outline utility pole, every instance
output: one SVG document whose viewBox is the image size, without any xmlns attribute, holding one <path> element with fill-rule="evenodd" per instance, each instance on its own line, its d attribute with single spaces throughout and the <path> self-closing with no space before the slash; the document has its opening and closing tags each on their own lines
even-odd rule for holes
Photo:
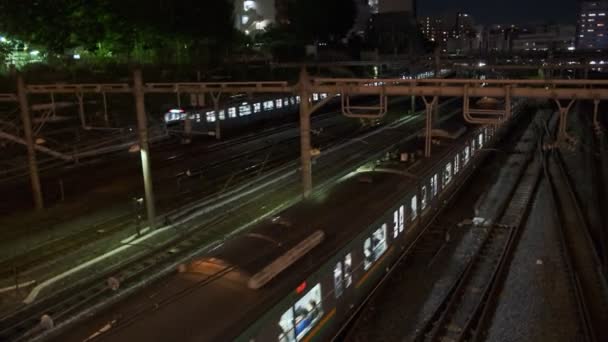
<svg viewBox="0 0 608 342">
<path fill-rule="evenodd" d="M 303 68 L 300 74 L 299 88 L 300 106 L 300 133 L 301 155 L 301 167 L 302 177 L 303 195 L 305 199 L 309 198 L 312 193 L 312 173 L 311 150 L 311 139 L 310 134 L 311 126 L 310 119 L 311 115 L 310 92 L 310 81 L 309 76 L 305 68 Z"/>
<path fill-rule="evenodd" d="M 138 125 L 138 131 L 140 151 L 145 192 L 145 203 L 147 211 L 147 215 L 149 226 L 152 231 L 155 227 L 155 206 L 153 189 L 151 175 L 150 159 L 148 137 L 147 119 L 145 109 L 145 96 L 141 70 L 137 68 L 134 72 L 134 91 L 136 110 Z"/>
<path fill-rule="evenodd" d="M 32 190 L 33 197 L 36 210 L 44 210 L 44 205 L 36 158 L 36 155 L 34 145 L 35 144 L 32 129 L 29 104 L 26 91 L 25 83 L 21 74 L 17 74 L 17 87 L 21 118 L 24 130 L 28 156 L 28 160 Z"/>
</svg>

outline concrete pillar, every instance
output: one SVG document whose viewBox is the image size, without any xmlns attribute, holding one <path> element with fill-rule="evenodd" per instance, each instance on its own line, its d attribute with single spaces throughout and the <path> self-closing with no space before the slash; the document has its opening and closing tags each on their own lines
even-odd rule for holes
<svg viewBox="0 0 608 342">
<path fill-rule="evenodd" d="M 304 198 L 309 198 L 312 193 L 312 172 L 311 149 L 311 138 L 310 134 L 311 126 L 310 120 L 311 114 L 311 105 L 309 100 L 310 94 L 309 88 L 310 86 L 310 80 L 305 68 L 303 68 L 300 75 L 299 87 L 300 105 L 300 133 L 301 155 L 301 164 L 302 180 L 303 194 Z"/>
<path fill-rule="evenodd" d="M 44 209 L 44 205 L 36 158 L 33 134 L 30 113 L 30 109 L 28 100 L 24 81 L 22 75 L 18 74 L 17 77 L 17 87 L 21 118 L 23 126 L 27 150 L 30 178 L 33 198 L 36 210 L 40 210 Z"/>
<path fill-rule="evenodd" d="M 138 69 L 134 71 L 134 92 L 138 125 L 139 142 L 142 166 L 142 170 L 145 192 L 145 203 L 147 211 L 148 224 L 152 231 L 155 227 L 155 204 L 152 181 L 148 136 L 147 118 L 145 108 L 145 96 L 141 70 Z"/>
<path fill-rule="evenodd" d="M 417 96 L 413 95 L 411 97 L 411 114 L 413 115 L 416 111 L 416 97 Z"/>
<path fill-rule="evenodd" d="M 219 113 L 220 109 L 220 101 L 221 93 L 216 96 L 214 94 L 212 97 L 214 106 L 215 126 L 215 136 L 217 140 L 221 140 L 221 126 Z M 229 113 L 225 113 L 226 116 Z"/>
</svg>

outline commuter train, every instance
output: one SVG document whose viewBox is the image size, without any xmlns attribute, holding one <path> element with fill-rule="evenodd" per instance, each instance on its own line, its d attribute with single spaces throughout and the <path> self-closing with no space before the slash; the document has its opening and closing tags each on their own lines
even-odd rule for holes
<svg viewBox="0 0 608 342">
<path fill-rule="evenodd" d="M 301 97 L 289 94 L 281 95 L 256 96 L 253 100 L 242 94 L 238 94 L 230 97 L 227 103 L 222 104 L 217 117 L 224 128 L 232 128 L 267 120 L 271 120 L 283 116 L 294 115 L 298 113 L 298 108 Z M 216 117 L 214 109 L 208 106 L 203 107 L 191 105 L 193 106 L 175 107 L 170 107 L 165 110 L 163 116 L 164 123 L 169 127 L 180 125 L 189 117 L 192 123 L 193 129 L 200 132 L 214 131 L 216 122 Z M 314 103 L 318 102 L 326 98 L 329 95 L 325 93 L 313 93 L 310 100 Z M 434 72 L 430 71 L 417 74 L 415 79 L 429 78 L 434 76 Z M 440 74 L 442 76 L 448 75 L 451 70 L 443 69 Z M 404 76 L 401 78 L 414 78 L 409 76 Z M 373 84 L 376 85 L 381 84 L 381 81 Z"/>
<path fill-rule="evenodd" d="M 87 324 L 94 329 L 81 336 L 71 335 L 75 341 L 95 336 L 93 340 L 124 341 L 275 341 L 286 342 L 326 340 L 332 337 L 362 302 L 386 271 L 412 242 L 439 207 L 475 169 L 485 155 L 479 151 L 491 146 L 507 131 L 507 126 L 464 126 L 459 119 L 453 123 L 461 127 L 459 136 L 435 141 L 432 158 L 378 163 L 343 178 L 327 193 L 302 202 L 256 225 L 245 233 L 233 237 L 183 267 L 174 274 L 112 310 L 112 314 Z M 415 151 L 419 151 L 421 140 L 403 146 L 416 146 Z M 73 340 L 66 336 L 63 341 Z"/>
</svg>

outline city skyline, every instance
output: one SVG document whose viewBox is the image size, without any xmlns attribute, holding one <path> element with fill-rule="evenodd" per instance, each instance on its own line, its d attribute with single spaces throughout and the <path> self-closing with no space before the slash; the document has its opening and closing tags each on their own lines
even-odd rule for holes
<svg viewBox="0 0 608 342">
<path fill-rule="evenodd" d="M 557 7 L 554 0 L 537 0 L 533 1 L 523 0 L 513 0 L 506 2 L 498 2 L 482 0 L 462 0 L 458 1 L 448 0 L 429 0 L 418 2 L 418 16 L 434 16 L 454 12 L 465 12 L 470 14 L 474 17 L 476 22 L 482 24 L 524 24 L 541 23 L 552 21 L 556 23 L 571 24 L 576 24 L 577 16 L 577 0 L 560 0 Z"/>
</svg>

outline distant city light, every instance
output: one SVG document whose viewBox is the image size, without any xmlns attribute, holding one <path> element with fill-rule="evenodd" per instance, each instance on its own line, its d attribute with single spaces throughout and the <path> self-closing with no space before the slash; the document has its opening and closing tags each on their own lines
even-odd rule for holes
<svg viewBox="0 0 608 342">
<path fill-rule="evenodd" d="M 574 51 L 575 49 L 575 47 L 571 46 L 572 47 L 568 47 L 569 52 L 570 51 Z"/>
<path fill-rule="evenodd" d="M 487 66 L 486 65 L 486 63 L 482 62 L 479 62 L 478 66 L 481 67 Z"/>
</svg>

